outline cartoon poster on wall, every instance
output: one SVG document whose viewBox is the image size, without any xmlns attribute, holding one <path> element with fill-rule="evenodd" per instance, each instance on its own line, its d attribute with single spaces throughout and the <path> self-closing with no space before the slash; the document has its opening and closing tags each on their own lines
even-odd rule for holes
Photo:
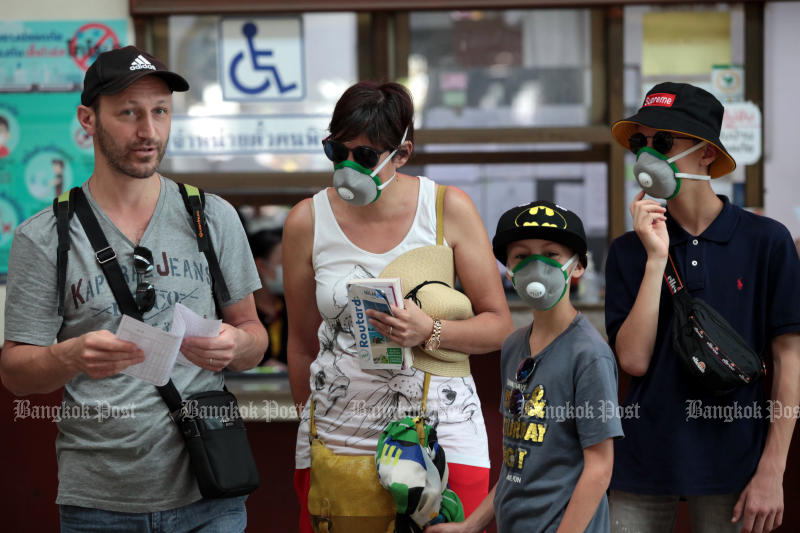
<svg viewBox="0 0 800 533">
<path fill-rule="evenodd" d="M 100 52 L 127 45 L 127 22 L 123 20 L 108 21 L 72 21 L 34 22 L 20 21 L 0 22 L 0 281 L 5 279 L 13 231 L 22 221 L 51 204 L 54 197 L 74 186 L 82 184 L 91 174 L 93 167 L 93 142 L 78 124 L 76 116 L 84 72 Z"/>
<path fill-rule="evenodd" d="M 80 92 L 60 93 L 0 94 L 0 139 L 5 138 L 5 144 L 0 147 L 0 153 L 6 153 L 0 159 L 0 274 L 6 274 L 10 248 L 14 230 L 19 223 L 52 203 L 54 197 L 74 186 L 82 184 L 93 170 L 93 158 L 92 139 L 86 135 L 76 119 L 76 109 L 80 102 Z"/>
<path fill-rule="evenodd" d="M 99 53 L 127 45 L 127 22 L 123 20 L 85 21 L 76 20 L 72 21 L 0 21 L 0 92 L 80 91 L 85 71 Z"/>
</svg>

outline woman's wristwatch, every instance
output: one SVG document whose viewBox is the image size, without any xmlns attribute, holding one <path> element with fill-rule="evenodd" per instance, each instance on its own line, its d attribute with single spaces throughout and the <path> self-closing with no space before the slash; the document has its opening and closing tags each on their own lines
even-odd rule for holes
<svg viewBox="0 0 800 533">
<path fill-rule="evenodd" d="M 431 351 L 439 349 L 440 345 L 440 338 L 442 323 L 440 319 L 433 317 L 433 328 L 431 336 L 427 339 L 423 345 L 423 349 Z"/>
</svg>

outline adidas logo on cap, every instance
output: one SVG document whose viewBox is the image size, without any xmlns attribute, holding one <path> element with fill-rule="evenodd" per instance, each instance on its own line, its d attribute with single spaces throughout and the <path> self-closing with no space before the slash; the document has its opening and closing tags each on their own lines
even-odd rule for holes
<svg viewBox="0 0 800 533">
<path fill-rule="evenodd" d="M 134 59 L 129 68 L 131 71 L 144 69 L 157 70 L 156 67 L 140 54 Z"/>
</svg>

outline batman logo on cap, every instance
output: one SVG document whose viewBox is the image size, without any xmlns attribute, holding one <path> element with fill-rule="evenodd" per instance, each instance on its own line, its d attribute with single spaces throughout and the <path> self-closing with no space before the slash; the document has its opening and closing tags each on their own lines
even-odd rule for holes
<svg viewBox="0 0 800 533">
<path fill-rule="evenodd" d="M 536 206 L 520 212 L 515 219 L 515 226 L 519 227 L 532 226 L 552 227 L 562 229 L 567 229 L 567 224 L 566 219 L 560 213 L 549 207 L 543 206 Z"/>
</svg>

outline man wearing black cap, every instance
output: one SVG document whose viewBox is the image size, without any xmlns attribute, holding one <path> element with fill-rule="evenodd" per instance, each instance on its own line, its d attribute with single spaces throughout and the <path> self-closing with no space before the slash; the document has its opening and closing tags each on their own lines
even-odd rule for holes
<svg viewBox="0 0 800 533">
<path fill-rule="evenodd" d="M 782 479 L 795 418 L 770 416 L 769 408 L 780 405 L 791 410 L 800 400 L 800 264 L 787 229 L 776 221 L 746 211 L 713 192 L 709 180 L 730 173 L 736 164 L 719 139 L 724 107 L 710 93 L 686 83 L 661 83 L 650 89 L 638 113 L 611 126 L 614 139 L 637 155 L 633 174 L 643 189 L 630 206 L 634 229 L 612 242 L 606 266 L 606 328 L 621 367 L 633 377 L 623 406 L 638 405 L 641 417 L 623 419 L 624 439 L 615 443 L 615 460 L 610 499 L 612 531 L 672 532 L 679 498 L 688 499 L 693 532 L 767 532 L 781 525 L 783 508 Z M 672 347 L 672 301 L 663 281 L 668 254 L 674 259 L 678 271 L 692 296 L 701 298 L 723 315 L 761 357 L 771 353 L 773 366 L 771 401 L 766 400 L 763 379 L 716 397 L 693 388 Z M 666 206 L 645 197 L 645 192 L 656 198 L 666 199 Z"/>
<path fill-rule="evenodd" d="M 58 312 L 56 251 L 58 246 L 55 212 L 47 207 L 16 228 L 9 262 L 5 336 L 0 368 L 3 384 L 16 395 L 45 393 L 64 388 L 57 443 L 61 531 L 144 531 L 159 522 L 165 531 L 243 531 L 246 520 L 243 498 L 202 500 L 181 437 L 155 385 L 121 373 L 146 358 L 138 345 L 118 339 L 113 333 L 120 324 L 121 312 L 78 217 L 69 221 L 70 244 L 63 318 Z M 154 57 L 133 46 L 102 53 L 86 73 L 77 118 L 86 132 L 94 137 L 95 167 L 82 189 L 147 324 L 169 331 L 177 301 L 203 316 L 216 317 L 211 277 L 176 183 L 159 175 L 157 168 L 165 152 L 169 133 L 173 91 L 187 91 L 189 84 Z M 175 364 L 171 377 L 182 397 L 223 388 L 222 369 L 244 370 L 255 365 L 266 350 L 266 334 L 257 317 L 251 293 L 260 286 L 242 226 L 232 206 L 212 194 L 204 196 L 208 231 L 231 297 L 220 302 L 222 323 L 218 337 L 185 337 L 180 350 L 191 364 Z"/>
</svg>

